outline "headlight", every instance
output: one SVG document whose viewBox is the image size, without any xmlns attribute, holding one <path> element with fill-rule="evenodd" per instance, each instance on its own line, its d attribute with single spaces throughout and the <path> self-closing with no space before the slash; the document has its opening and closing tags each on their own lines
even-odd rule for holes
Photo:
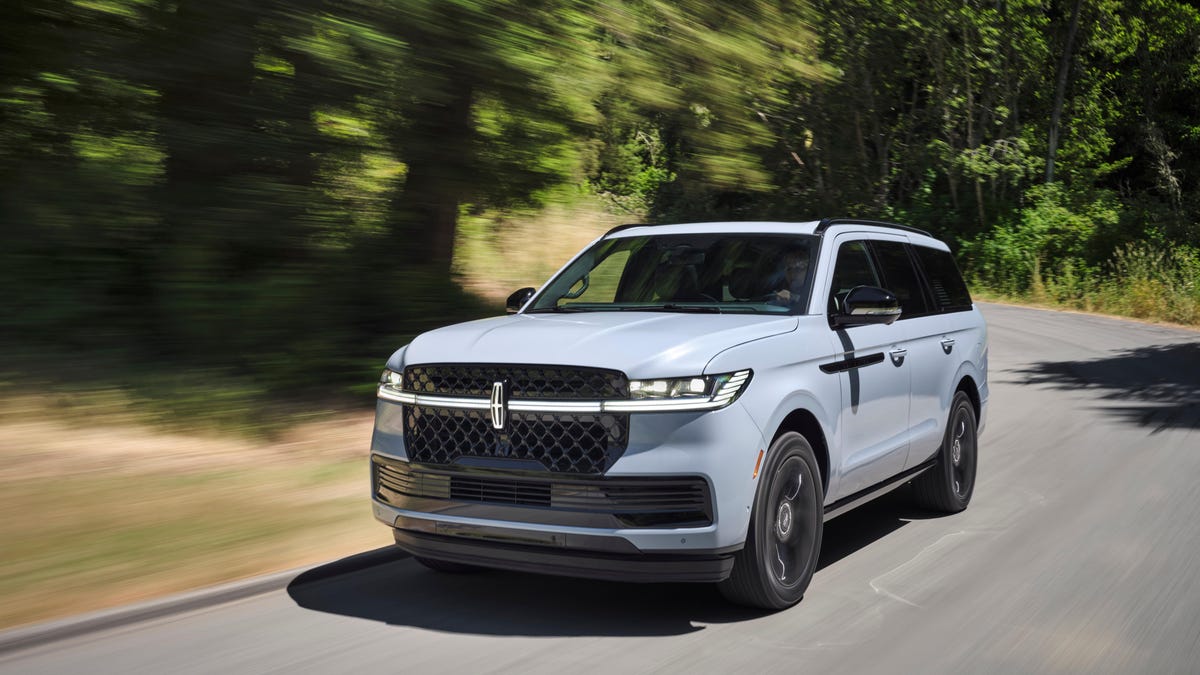
<svg viewBox="0 0 1200 675">
<path fill-rule="evenodd" d="M 720 375 L 679 378 L 629 381 L 631 401 L 605 401 L 603 407 L 605 411 L 624 412 L 635 412 L 697 410 L 709 410 L 727 406 L 737 398 L 749 382 L 752 373 L 749 369 Z"/>
<path fill-rule="evenodd" d="M 389 401 L 405 403 L 413 403 L 415 399 L 412 394 L 403 392 L 401 384 L 402 382 L 402 373 L 388 369 L 384 369 L 380 377 L 377 392 L 378 397 Z"/>
<path fill-rule="evenodd" d="M 402 379 L 401 373 L 387 369 L 384 369 L 379 380 L 379 385 L 383 386 L 387 385 L 399 389 Z"/>
<path fill-rule="evenodd" d="M 641 399 L 682 398 L 707 398 L 711 394 L 715 378 L 707 377 L 648 380 L 634 380 L 629 383 L 631 399 Z"/>
</svg>

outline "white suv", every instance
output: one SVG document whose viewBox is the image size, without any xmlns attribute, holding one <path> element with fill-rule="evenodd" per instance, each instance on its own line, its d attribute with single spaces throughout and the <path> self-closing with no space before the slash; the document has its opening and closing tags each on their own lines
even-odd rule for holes
<svg viewBox="0 0 1200 675">
<path fill-rule="evenodd" d="M 800 600 L 816 568 L 825 521 L 910 480 L 922 505 L 951 513 L 966 508 L 974 488 L 977 448 L 988 400 L 986 327 L 945 244 L 918 229 L 861 220 L 830 219 L 804 223 L 720 223 L 621 226 L 593 242 L 540 289 L 522 289 L 509 298 L 510 315 L 440 328 L 420 336 L 391 356 L 380 384 L 371 459 L 374 516 L 394 529 L 396 543 L 429 567 L 447 572 L 488 567 L 617 580 L 716 582 L 731 601 L 766 608 L 784 608 Z"/>
</svg>

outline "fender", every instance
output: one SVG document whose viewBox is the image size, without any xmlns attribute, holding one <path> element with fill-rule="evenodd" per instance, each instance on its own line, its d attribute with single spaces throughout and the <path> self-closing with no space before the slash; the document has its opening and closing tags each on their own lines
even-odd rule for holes
<svg viewBox="0 0 1200 675">
<path fill-rule="evenodd" d="M 840 427 L 838 417 L 830 414 L 813 393 L 801 390 L 788 395 L 764 419 L 755 418 L 763 432 L 765 447 L 769 449 L 770 444 L 786 417 L 796 410 L 805 410 L 812 414 L 820 427 L 828 453 L 829 474 L 828 483 L 825 487 L 825 503 L 830 503 L 837 494 L 841 476 L 841 460 Z M 817 442 L 810 440 L 815 447 Z"/>
<path fill-rule="evenodd" d="M 797 328 L 806 324 L 819 327 L 817 334 L 826 336 L 829 341 L 823 344 L 821 340 L 796 340 L 797 332 L 779 334 L 724 350 L 710 360 L 705 372 L 720 372 L 748 366 L 756 373 L 740 400 L 763 435 L 766 449 L 786 417 L 797 409 L 807 410 L 814 416 L 821 429 L 829 456 L 829 483 L 826 487 L 826 500 L 837 493 L 841 475 L 841 443 L 839 410 L 831 411 L 820 401 L 829 401 L 840 407 L 841 397 L 841 380 L 821 373 L 818 364 L 834 352 L 833 334 L 824 324 L 824 318 L 817 316 L 801 316 Z M 754 344 L 754 349 L 746 349 L 747 344 Z M 774 341 L 768 349 L 765 341 Z"/>
<path fill-rule="evenodd" d="M 979 393 L 981 413 L 987 401 L 988 391 L 986 371 L 986 343 L 978 343 L 973 353 L 959 365 L 951 381 L 951 386 L 955 387 L 965 377 L 969 377 L 975 385 Z M 942 409 L 948 410 L 955 392 L 954 388 L 947 388 L 942 397 Z"/>
</svg>

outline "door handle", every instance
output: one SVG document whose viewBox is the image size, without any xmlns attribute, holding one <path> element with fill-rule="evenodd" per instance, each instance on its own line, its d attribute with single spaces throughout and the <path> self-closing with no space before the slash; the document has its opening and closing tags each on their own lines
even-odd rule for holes
<svg viewBox="0 0 1200 675">
<path fill-rule="evenodd" d="M 955 344 L 955 339 L 943 338 L 940 342 L 942 348 L 945 354 L 950 354 L 952 351 Z"/>
<path fill-rule="evenodd" d="M 894 365 L 898 367 L 902 365 L 905 359 L 907 352 L 905 349 L 896 349 L 890 351 L 889 354 Z"/>
</svg>

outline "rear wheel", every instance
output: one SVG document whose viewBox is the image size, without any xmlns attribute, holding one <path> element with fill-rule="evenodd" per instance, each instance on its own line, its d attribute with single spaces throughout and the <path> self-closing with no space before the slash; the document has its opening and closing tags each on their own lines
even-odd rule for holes
<svg viewBox="0 0 1200 675">
<path fill-rule="evenodd" d="M 745 545 L 736 555 L 732 575 L 718 586 L 728 600 L 739 604 L 773 610 L 785 608 L 800 602 L 816 568 L 823 530 L 823 492 L 819 470 L 811 445 L 798 433 L 786 432 L 772 444 L 753 507 Z"/>
<path fill-rule="evenodd" d="M 977 455 L 977 426 L 974 408 L 966 393 L 957 391 L 952 402 L 946 433 L 939 451 L 936 465 L 914 480 L 914 490 L 917 502 L 923 508 L 950 513 L 960 512 L 966 508 L 972 497 L 975 480 Z"/>
<path fill-rule="evenodd" d="M 429 569 L 443 573 L 456 574 L 465 574 L 481 572 L 486 568 L 455 562 L 445 561 L 422 557 L 415 557 L 416 562 Z"/>
</svg>

